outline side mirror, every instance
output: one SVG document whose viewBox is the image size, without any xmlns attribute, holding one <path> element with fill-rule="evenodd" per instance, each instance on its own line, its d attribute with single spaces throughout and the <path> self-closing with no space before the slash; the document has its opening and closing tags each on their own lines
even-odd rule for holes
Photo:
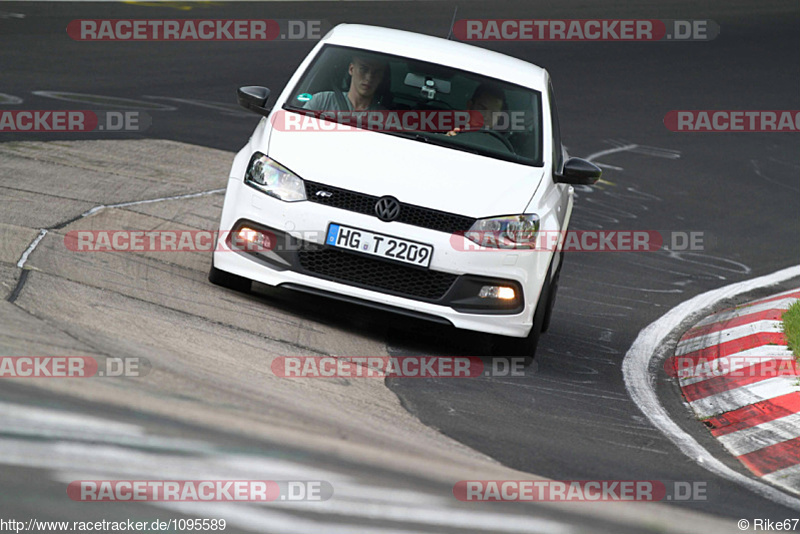
<svg viewBox="0 0 800 534">
<path fill-rule="evenodd" d="M 556 182 L 577 185 L 594 185 L 602 175 L 602 170 L 597 166 L 590 162 L 583 159 L 573 157 L 567 160 L 564 164 L 563 170 L 561 174 L 554 177 Z"/>
<path fill-rule="evenodd" d="M 244 108 L 264 116 L 268 116 L 271 110 L 265 107 L 266 102 L 270 94 L 270 89 L 259 86 L 245 86 L 239 88 L 237 91 L 238 103 Z"/>
</svg>

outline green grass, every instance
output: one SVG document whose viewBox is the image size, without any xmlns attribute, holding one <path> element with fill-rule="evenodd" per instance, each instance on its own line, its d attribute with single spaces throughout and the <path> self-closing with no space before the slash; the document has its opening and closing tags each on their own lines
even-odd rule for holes
<svg viewBox="0 0 800 534">
<path fill-rule="evenodd" d="M 783 324 L 783 329 L 788 341 L 788 345 L 793 352 L 796 358 L 800 358 L 800 301 L 793 304 L 782 316 Z"/>
</svg>

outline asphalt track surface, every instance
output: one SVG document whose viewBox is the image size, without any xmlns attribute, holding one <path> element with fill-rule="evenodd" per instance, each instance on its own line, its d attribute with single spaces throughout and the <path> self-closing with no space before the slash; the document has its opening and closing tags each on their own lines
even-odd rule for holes
<svg viewBox="0 0 800 534">
<path fill-rule="evenodd" d="M 425 425 L 513 469 L 559 480 L 657 480 L 704 481 L 709 487 L 709 500 L 668 504 L 725 519 L 795 517 L 799 512 L 772 503 L 708 472 L 685 456 L 648 422 L 626 394 L 621 371 L 622 358 L 640 330 L 682 301 L 719 286 L 766 274 L 797 263 L 800 148 L 797 133 L 672 133 L 661 122 L 668 111 L 678 109 L 797 109 L 800 80 L 800 9 L 796 2 L 643 2 L 631 7 L 624 2 L 502 3 L 490 5 L 461 1 L 457 18 L 597 18 L 712 19 L 720 25 L 721 34 L 711 42 L 603 43 L 492 43 L 485 46 L 547 67 L 554 80 L 565 144 L 571 153 L 604 165 L 606 183 L 578 192 L 571 229 L 656 230 L 669 237 L 674 232 L 702 232 L 704 250 L 690 252 L 614 253 L 572 253 L 567 256 L 551 328 L 540 342 L 537 365 L 527 376 L 470 380 L 388 380 L 387 385 L 409 413 Z M 187 12 L 172 6 L 93 3 L 10 3 L 0 4 L 0 12 L 25 14 L 25 18 L 0 18 L 0 92 L 21 98 L 25 103 L 3 109 L 81 109 L 86 107 L 38 95 L 33 91 L 59 91 L 109 96 L 172 105 L 174 110 L 147 109 L 153 124 L 144 134 L 3 134 L 2 141 L 101 139 L 167 139 L 231 152 L 239 149 L 259 120 L 232 107 L 236 86 L 258 84 L 279 90 L 314 43 L 310 41 L 262 43 L 84 43 L 71 41 L 63 30 L 70 20 L 82 18 L 289 18 L 368 23 L 445 36 L 452 16 L 453 3 L 258 3 L 194 4 Z M 364 335 L 393 354 L 476 354 L 484 350 L 482 337 L 321 300 L 259 288 L 250 303 L 306 317 L 308 325 L 329 324 L 343 332 Z M 73 503 L 63 503 L 63 485 L 47 480 L 37 468 L 20 466 L 3 468 L 3 494 L 16 487 L 15 496 L 0 499 L 3 514 L 44 509 L 55 518 L 79 515 Z M 206 439 L 265 454 L 262 443 L 142 416 L 120 409 L 109 414 L 121 421 L 136 420 L 161 432 Z M 660 398 L 683 427 L 732 467 L 741 471 L 692 418 L 663 374 L 658 375 Z M 107 409 L 50 393 L 40 395 L 16 384 L 2 388 L 2 401 L 68 407 L 95 416 Z M 625 521 L 591 524 L 579 516 L 567 515 L 580 529 L 623 530 Z M 301 459 L 330 467 L 332 459 L 317 455 Z M 35 311 L 35 296 L 22 291 L 20 301 Z M 37 293 L 40 299 L 59 289 L 52 281 Z M 424 485 L 410 476 L 401 482 L 415 489 Z M 225 186 L 222 174 L 205 189 Z M 539 516 L 565 518 L 555 511 L 538 511 Z M 116 509 L 114 513 L 127 518 L 129 509 Z M 149 515 L 133 505 L 131 513 Z"/>
</svg>

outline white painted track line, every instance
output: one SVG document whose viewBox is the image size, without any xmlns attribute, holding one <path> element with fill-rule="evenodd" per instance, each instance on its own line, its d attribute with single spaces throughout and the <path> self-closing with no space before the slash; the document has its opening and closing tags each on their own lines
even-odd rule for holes
<svg viewBox="0 0 800 534">
<path fill-rule="evenodd" d="M 800 465 L 794 465 L 765 475 L 761 477 L 776 484 L 792 488 L 796 488 L 800 486 Z"/>
</svg>

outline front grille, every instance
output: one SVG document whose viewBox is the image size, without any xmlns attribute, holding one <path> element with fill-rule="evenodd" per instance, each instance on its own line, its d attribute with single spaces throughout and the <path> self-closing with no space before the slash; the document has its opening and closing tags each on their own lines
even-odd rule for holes
<svg viewBox="0 0 800 534">
<path fill-rule="evenodd" d="M 309 201 L 372 216 L 376 216 L 374 209 L 377 201 L 380 197 L 365 194 L 309 181 L 305 181 L 306 195 Z M 400 216 L 395 221 L 411 225 L 449 233 L 466 232 L 471 228 L 476 219 L 456 214 L 440 211 L 401 202 Z M 321 192 L 331 193 L 331 196 L 322 196 L 317 194 Z"/>
<path fill-rule="evenodd" d="M 298 260 L 303 269 L 320 277 L 361 287 L 410 298 L 434 301 L 441 299 L 448 291 L 457 278 L 457 275 L 397 264 L 356 254 L 324 248 L 322 249 L 305 249 L 298 251 Z"/>
<path fill-rule="evenodd" d="M 310 201 L 346 210 L 375 216 L 374 207 L 379 197 L 377 197 L 313 182 L 305 181 L 306 195 Z M 333 193 L 330 197 L 317 195 L 321 192 Z"/>
</svg>

